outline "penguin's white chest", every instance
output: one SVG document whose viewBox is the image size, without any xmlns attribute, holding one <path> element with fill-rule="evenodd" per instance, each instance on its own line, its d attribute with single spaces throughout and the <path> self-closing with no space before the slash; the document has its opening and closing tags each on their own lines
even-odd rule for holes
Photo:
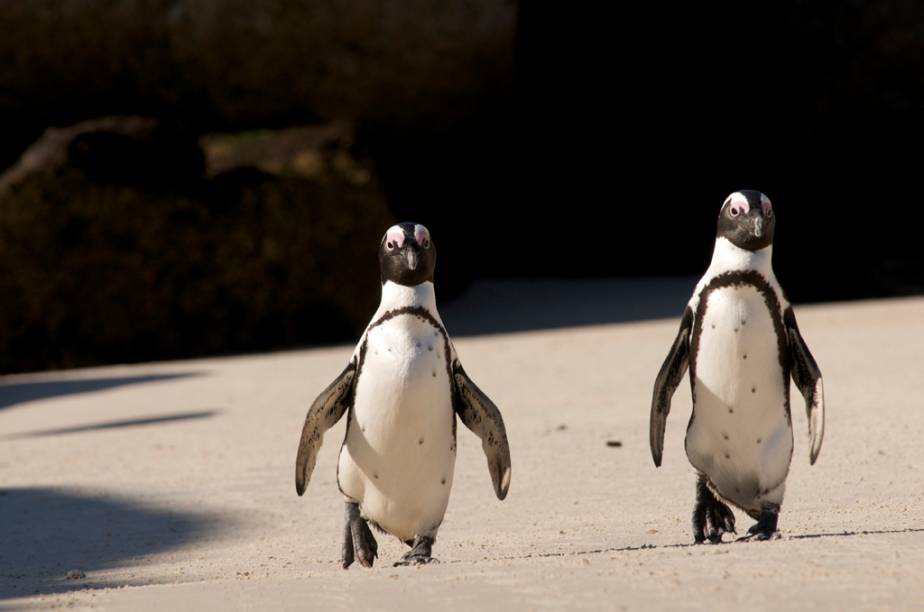
<svg viewBox="0 0 924 612">
<path fill-rule="evenodd" d="M 750 284 L 715 289 L 706 296 L 707 302 L 695 357 L 696 363 L 693 383 L 694 415 L 687 432 L 686 443 L 687 455 L 694 467 L 706 474 L 722 496 L 749 510 L 759 511 L 762 501 L 770 501 L 787 476 L 792 450 L 792 430 L 786 411 L 786 388 L 773 319 L 762 294 Z"/>
<path fill-rule="evenodd" d="M 411 540 L 417 535 L 435 534 L 447 507 L 453 476 L 455 457 L 454 415 L 449 374 L 447 368 L 447 346 L 442 332 L 425 320 L 412 314 L 402 314 L 375 327 L 367 333 L 365 355 L 357 383 L 349 430 L 339 459 L 338 480 L 344 494 L 360 503 L 363 513 L 384 529 L 404 540 Z"/>
</svg>

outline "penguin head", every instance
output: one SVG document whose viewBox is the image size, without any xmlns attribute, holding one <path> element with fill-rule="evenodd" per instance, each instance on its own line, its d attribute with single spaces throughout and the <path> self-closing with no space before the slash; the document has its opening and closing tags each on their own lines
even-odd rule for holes
<svg viewBox="0 0 924 612">
<path fill-rule="evenodd" d="M 429 232 L 424 225 L 412 223 L 400 223 L 389 228 L 382 239 L 379 250 L 379 258 L 382 283 L 388 281 L 407 286 L 413 286 L 428 281 L 433 281 L 436 257 L 436 251 Z"/>
<path fill-rule="evenodd" d="M 770 246 L 773 240 L 775 225 L 775 217 L 771 203 L 768 197 L 759 191 L 751 190 L 741 190 L 733 193 L 727 197 L 720 211 L 717 226 L 717 237 L 725 238 L 738 247 L 745 250 L 754 251 Z"/>
</svg>

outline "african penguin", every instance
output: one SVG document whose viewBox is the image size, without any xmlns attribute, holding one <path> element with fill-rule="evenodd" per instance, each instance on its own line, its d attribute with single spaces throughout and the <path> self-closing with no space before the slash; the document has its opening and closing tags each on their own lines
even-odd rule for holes
<svg viewBox="0 0 924 612">
<path fill-rule="evenodd" d="M 377 544 L 368 523 L 395 536 L 412 548 L 395 565 L 413 565 L 431 562 L 431 549 L 448 505 L 456 455 L 456 416 L 481 439 L 497 498 L 504 499 L 511 481 L 511 463 L 505 427 L 500 411 L 465 373 L 437 311 L 433 283 L 436 251 L 428 230 L 422 224 L 404 223 L 390 227 L 381 241 L 378 252 L 382 284 L 382 302 L 362 336 L 345 370 L 314 400 L 305 421 L 296 459 L 296 491 L 301 496 L 307 487 L 325 431 L 347 414 L 347 427 L 338 462 L 337 481 L 346 503 L 341 565 L 347 569 L 355 560 L 369 568 L 377 556 Z"/>
<path fill-rule="evenodd" d="M 720 542 L 724 532 L 735 533 L 735 517 L 726 502 L 739 508 L 758 521 L 744 537 L 764 540 L 775 537 L 793 446 L 789 393 L 790 375 L 804 397 L 808 416 L 811 464 L 817 460 L 825 430 L 822 376 L 797 327 L 795 316 L 772 270 L 771 257 L 775 218 L 770 200 L 760 192 L 748 190 L 732 193 L 721 206 L 712 261 L 683 313 L 680 329 L 655 381 L 650 418 L 650 444 L 655 466 L 661 465 L 665 425 L 673 393 L 689 367 L 693 405 L 685 441 L 686 453 L 698 476 L 693 519 L 694 542 Z"/>
</svg>

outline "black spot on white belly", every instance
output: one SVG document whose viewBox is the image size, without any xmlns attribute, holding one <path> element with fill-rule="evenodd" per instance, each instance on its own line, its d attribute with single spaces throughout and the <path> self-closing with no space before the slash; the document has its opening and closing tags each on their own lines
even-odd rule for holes
<svg viewBox="0 0 924 612">
<path fill-rule="evenodd" d="M 728 439 L 729 441 L 729 435 L 726 433 L 722 433 L 723 439 L 727 441 Z"/>
<path fill-rule="evenodd" d="M 419 445 L 423 445 L 424 441 L 424 439 L 422 436 L 420 439 L 419 437 L 418 443 Z"/>
<path fill-rule="evenodd" d="M 432 373 L 432 377 L 436 377 L 437 375 L 435 370 L 433 370 Z"/>
<path fill-rule="evenodd" d="M 446 484 L 446 479 L 444 476 L 441 480 L 441 484 L 444 485 Z"/>
</svg>

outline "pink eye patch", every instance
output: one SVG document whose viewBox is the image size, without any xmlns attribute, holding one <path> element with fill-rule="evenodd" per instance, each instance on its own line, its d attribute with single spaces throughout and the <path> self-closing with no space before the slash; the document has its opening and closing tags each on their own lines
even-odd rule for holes
<svg viewBox="0 0 924 612">
<path fill-rule="evenodd" d="M 415 239 L 418 244 L 422 247 L 429 247 L 430 238 L 428 230 L 424 226 L 417 224 L 419 225 L 415 225 L 414 232 Z"/>
<path fill-rule="evenodd" d="M 733 217 L 741 214 L 747 214 L 750 210 L 749 204 L 746 198 L 742 195 L 735 193 L 727 200 L 729 207 L 729 211 Z"/>
<path fill-rule="evenodd" d="M 403 246 L 405 239 L 404 231 L 399 226 L 392 226 L 386 233 L 385 241 L 388 248 L 399 248 Z"/>
</svg>

